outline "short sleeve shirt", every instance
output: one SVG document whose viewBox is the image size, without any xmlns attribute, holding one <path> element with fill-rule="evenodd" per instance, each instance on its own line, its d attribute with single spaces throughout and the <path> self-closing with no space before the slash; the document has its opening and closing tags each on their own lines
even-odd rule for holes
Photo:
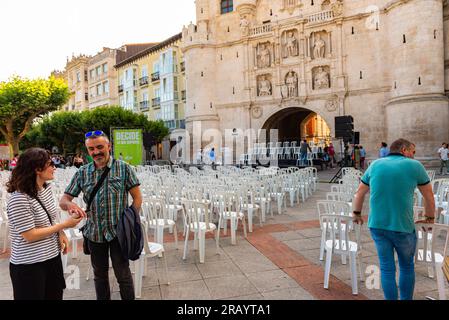
<svg viewBox="0 0 449 320">
<path fill-rule="evenodd" d="M 447 148 L 443 148 L 443 147 L 439 149 L 438 152 L 440 155 L 440 159 L 444 161 L 447 161 L 448 159 L 449 149 Z"/>
<path fill-rule="evenodd" d="M 128 205 L 128 191 L 133 188 L 140 185 L 139 181 L 133 168 L 125 162 L 118 160 L 113 160 L 112 156 L 107 166 L 111 169 L 108 175 L 92 202 L 88 216 L 87 222 L 83 233 L 89 240 L 99 243 L 108 242 L 112 240 L 116 237 L 116 229 L 124 210 Z M 83 199 L 86 204 L 95 186 L 102 176 L 104 169 L 96 169 L 94 161 L 80 168 L 75 174 L 65 192 L 67 194 L 76 197 L 83 191 Z"/>
<path fill-rule="evenodd" d="M 400 232 L 411 233 L 415 230 L 413 213 L 414 193 L 416 187 L 428 184 L 430 180 L 424 167 L 419 161 L 407 158 L 400 154 L 391 154 L 385 158 L 374 161 L 367 170 L 362 178 L 362 183 L 370 187 L 370 212 L 368 222 L 368 227 L 378 229 Z"/>
</svg>

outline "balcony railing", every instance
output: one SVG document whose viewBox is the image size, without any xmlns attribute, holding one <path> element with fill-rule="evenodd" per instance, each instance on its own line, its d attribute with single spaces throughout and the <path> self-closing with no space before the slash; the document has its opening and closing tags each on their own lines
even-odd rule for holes
<svg viewBox="0 0 449 320">
<path fill-rule="evenodd" d="M 141 78 L 140 77 L 139 82 L 140 86 L 143 86 L 148 85 L 149 81 L 149 80 L 148 76 L 145 76 Z"/>
<path fill-rule="evenodd" d="M 185 71 L 185 62 L 184 61 L 180 63 L 180 67 L 182 73 L 183 72 Z"/>
<path fill-rule="evenodd" d="M 124 88 L 124 85 L 123 84 L 118 86 L 118 91 L 119 93 L 123 92 Z"/>
<path fill-rule="evenodd" d="M 159 96 L 158 98 L 156 98 L 152 99 L 152 106 L 153 108 L 159 106 L 160 106 L 161 102 L 161 100 Z"/>
<path fill-rule="evenodd" d="M 273 28 L 272 29 L 272 24 L 269 23 L 257 26 L 251 28 L 250 33 L 251 36 L 255 36 L 267 33 L 272 32 Z"/>
<path fill-rule="evenodd" d="M 152 73 L 151 78 L 153 83 L 154 82 L 159 81 L 160 79 L 160 73 L 158 72 L 154 72 L 156 73 Z"/>
<path fill-rule="evenodd" d="M 182 90 L 181 93 L 181 97 L 184 102 L 186 99 L 186 90 Z"/>
<path fill-rule="evenodd" d="M 314 14 L 311 15 L 307 17 L 309 23 L 317 23 L 332 20 L 334 17 L 333 11 L 331 10 L 327 10 L 329 11 L 324 11 Z"/>
<path fill-rule="evenodd" d="M 141 111 L 145 111 L 149 110 L 149 101 L 145 100 L 146 101 L 141 101 L 140 104 L 140 109 Z"/>
<path fill-rule="evenodd" d="M 180 129 L 185 129 L 185 119 L 179 120 L 181 119 L 174 119 L 172 120 L 164 121 L 165 126 L 169 129 L 171 130 Z"/>
</svg>

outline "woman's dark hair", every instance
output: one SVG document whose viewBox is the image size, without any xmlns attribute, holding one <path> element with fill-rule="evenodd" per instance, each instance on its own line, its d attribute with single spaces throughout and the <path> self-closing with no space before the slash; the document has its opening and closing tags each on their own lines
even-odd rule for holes
<svg viewBox="0 0 449 320">
<path fill-rule="evenodd" d="M 44 170 L 49 160 L 51 160 L 50 154 L 46 150 L 39 148 L 31 148 L 25 151 L 19 158 L 17 165 L 12 172 L 10 179 L 6 185 L 8 193 L 12 193 L 16 191 L 24 193 L 33 198 L 37 196 L 37 187 L 36 178 L 37 180 L 36 170 Z"/>
</svg>

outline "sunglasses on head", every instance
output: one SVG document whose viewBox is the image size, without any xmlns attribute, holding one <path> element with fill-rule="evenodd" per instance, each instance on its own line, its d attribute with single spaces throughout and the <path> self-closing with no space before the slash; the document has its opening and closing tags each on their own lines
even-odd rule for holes
<svg viewBox="0 0 449 320">
<path fill-rule="evenodd" d="M 85 138 L 96 137 L 105 136 L 105 133 L 104 132 L 100 130 L 95 130 L 97 131 L 92 131 L 88 132 L 85 134 Z"/>
</svg>

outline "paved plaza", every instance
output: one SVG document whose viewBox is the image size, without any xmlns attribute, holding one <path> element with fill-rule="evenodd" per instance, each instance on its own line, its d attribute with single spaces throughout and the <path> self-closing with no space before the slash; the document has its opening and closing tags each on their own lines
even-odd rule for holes
<svg viewBox="0 0 449 320">
<path fill-rule="evenodd" d="M 293 208 L 288 206 L 287 212 L 281 215 L 267 216 L 267 223 L 260 227 L 256 218 L 255 230 L 244 239 L 242 229 L 238 231 L 237 245 L 232 246 L 230 236 L 221 236 L 219 254 L 217 254 L 213 238 L 206 239 L 206 258 L 204 264 L 200 264 L 198 252 L 193 251 L 193 242 L 189 243 L 189 252 L 186 260 L 182 261 L 183 245 L 182 233 L 177 248 L 170 234 L 165 233 L 166 251 L 170 281 L 170 286 L 166 282 L 162 259 L 152 258 L 148 260 L 148 275 L 143 279 L 142 300 L 179 299 L 197 300 L 201 299 L 258 300 L 268 299 L 303 300 L 334 300 L 339 299 L 376 300 L 383 299 L 382 289 L 368 289 L 364 282 L 359 282 L 359 292 L 357 296 L 352 295 L 349 264 L 342 265 L 340 257 L 335 255 L 332 263 L 330 289 L 323 289 L 324 269 L 324 261 L 319 261 L 320 231 L 316 207 L 316 200 L 325 199 L 325 194 L 330 191 L 331 186 L 328 182 L 336 171 L 334 169 L 319 173 L 320 182 L 313 196 Z M 75 300 L 95 300 L 94 283 L 91 272 L 89 280 L 86 280 L 90 259 L 80 251 L 77 259 L 69 259 L 69 264 L 79 267 L 79 289 L 65 290 L 64 299 Z M 423 300 L 429 297 L 438 298 L 436 279 L 428 278 L 426 266 L 416 265 L 416 278 L 415 299 Z M 0 255 L 0 299 L 12 300 L 12 290 L 8 267 L 9 259 L 8 253 Z M 369 266 L 378 266 L 377 254 L 365 224 L 362 233 L 362 251 L 364 270 Z M 118 285 L 110 268 L 110 275 L 112 286 L 112 299 L 120 299 Z M 66 278 L 73 277 L 76 273 L 66 274 Z M 6 235 L 0 234 L 0 241 Z M 368 208 L 366 203 L 364 215 Z M 81 241 L 78 246 L 81 251 Z"/>
</svg>

